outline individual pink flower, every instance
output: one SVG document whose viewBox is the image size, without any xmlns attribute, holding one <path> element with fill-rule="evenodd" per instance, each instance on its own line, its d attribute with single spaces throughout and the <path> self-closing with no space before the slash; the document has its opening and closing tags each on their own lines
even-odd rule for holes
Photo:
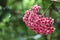
<svg viewBox="0 0 60 40">
<path fill-rule="evenodd" d="M 33 10 L 36 14 L 39 10 L 40 8 L 41 10 L 41 7 L 37 5 L 35 5 L 32 7 L 32 12 Z"/>
</svg>

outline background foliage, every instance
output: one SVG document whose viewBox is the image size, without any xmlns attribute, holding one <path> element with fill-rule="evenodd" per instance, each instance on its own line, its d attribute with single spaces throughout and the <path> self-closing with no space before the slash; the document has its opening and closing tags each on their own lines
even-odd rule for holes
<svg viewBox="0 0 60 40">
<path fill-rule="evenodd" d="M 50 1 L 52 0 L 0 0 L 0 40 L 44 40 L 44 37 L 42 35 L 38 34 L 35 33 L 30 30 L 27 26 L 27 24 L 26 26 L 22 19 L 24 14 L 25 14 L 25 11 L 30 8 L 34 5 L 36 4 L 40 6 L 42 7 L 40 8 L 42 8 L 40 12 L 43 14 L 45 11 L 49 6 L 52 2 Z M 53 8 L 51 9 L 52 11 L 51 12 L 49 8 L 48 10 L 47 10 L 45 15 L 48 16 L 50 16 L 55 19 L 54 27 L 56 28 L 55 32 L 50 35 L 47 36 L 48 40 L 60 40 L 60 8 L 59 10 L 60 6 L 60 2 L 56 2 L 54 3 L 58 10 L 56 13 L 56 10 L 52 10 Z"/>
</svg>

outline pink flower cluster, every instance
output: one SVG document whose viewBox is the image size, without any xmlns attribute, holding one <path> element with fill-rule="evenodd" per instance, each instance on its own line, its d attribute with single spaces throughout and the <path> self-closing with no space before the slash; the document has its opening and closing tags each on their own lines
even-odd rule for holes
<svg viewBox="0 0 60 40">
<path fill-rule="evenodd" d="M 54 19 L 50 18 L 52 17 L 48 18 L 50 17 L 45 17 L 41 15 L 38 15 L 37 12 L 39 11 L 40 7 L 36 5 L 35 4 L 32 8 L 32 10 L 27 10 L 25 16 L 24 14 L 23 20 L 26 24 L 26 26 L 27 24 L 29 28 L 33 31 L 39 34 L 42 34 L 47 35 L 53 33 L 55 29 L 52 25 L 54 23 Z"/>
</svg>

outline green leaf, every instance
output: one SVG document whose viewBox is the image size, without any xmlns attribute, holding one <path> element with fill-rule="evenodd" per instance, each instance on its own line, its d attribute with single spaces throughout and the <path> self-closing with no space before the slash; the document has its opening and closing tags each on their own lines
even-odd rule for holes
<svg viewBox="0 0 60 40">
<path fill-rule="evenodd" d="M 35 0 L 24 0 L 23 3 L 24 8 L 32 8 L 30 7 L 34 4 Z"/>
</svg>

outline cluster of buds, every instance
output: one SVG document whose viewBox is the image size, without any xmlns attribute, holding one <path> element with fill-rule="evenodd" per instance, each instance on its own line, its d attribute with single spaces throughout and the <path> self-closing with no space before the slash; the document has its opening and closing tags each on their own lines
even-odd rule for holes
<svg viewBox="0 0 60 40">
<path fill-rule="evenodd" d="M 23 20 L 30 29 L 38 34 L 42 34 L 47 35 L 53 33 L 55 29 L 52 25 L 53 25 L 54 21 L 54 19 L 50 17 L 45 17 L 36 13 L 39 12 L 39 9 L 42 8 L 36 5 L 35 4 L 32 8 L 32 10 L 27 10 L 25 16 L 24 14 Z"/>
</svg>

